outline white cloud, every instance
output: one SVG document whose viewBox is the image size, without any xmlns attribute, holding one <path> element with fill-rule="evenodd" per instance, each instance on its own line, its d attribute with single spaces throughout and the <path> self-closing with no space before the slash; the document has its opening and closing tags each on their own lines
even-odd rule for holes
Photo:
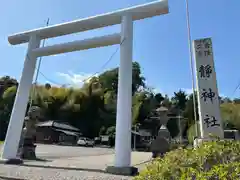
<svg viewBox="0 0 240 180">
<path fill-rule="evenodd" d="M 158 88 L 152 88 L 153 93 L 158 94 L 156 93 L 161 93 L 162 95 L 166 94 L 168 93 L 166 93 L 162 90 Z"/>
<path fill-rule="evenodd" d="M 93 75 L 93 74 L 81 73 L 74 73 L 71 71 L 67 72 L 69 73 L 64 73 L 58 72 L 57 75 L 65 79 L 67 85 L 69 85 L 77 87 L 81 87 L 84 83 L 85 82 L 89 82 L 89 81 Z M 97 74 L 94 74 L 95 75 L 93 76 L 97 76 Z"/>
</svg>

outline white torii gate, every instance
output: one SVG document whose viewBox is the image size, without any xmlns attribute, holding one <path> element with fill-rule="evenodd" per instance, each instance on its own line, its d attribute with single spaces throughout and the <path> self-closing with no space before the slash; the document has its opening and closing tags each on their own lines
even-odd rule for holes
<svg viewBox="0 0 240 180">
<path fill-rule="evenodd" d="M 119 79 L 118 84 L 117 109 L 116 135 L 115 152 L 115 168 L 125 168 L 131 166 L 131 128 L 132 118 L 131 114 L 132 98 L 132 60 L 133 38 L 133 21 L 151 17 L 168 13 L 168 0 L 160 0 L 157 1 L 116 11 L 83 19 L 73 21 L 65 23 L 28 31 L 12 35 L 8 37 L 9 43 L 13 45 L 28 43 L 28 48 L 21 77 L 16 96 L 11 116 L 5 141 L 2 156 L 3 159 L 16 159 L 18 147 L 26 110 L 35 69 L 36 63 L 38 57 L 82 50 L 106 46 L 117 44 L 121 44 L 120 53 Z M 121 24 L 121 32 L 114 34 L 98 37 L 43 47 L 41 49 L 40 44 L 41 40 L 95 29 L 117 24 Z"/>
</svg>

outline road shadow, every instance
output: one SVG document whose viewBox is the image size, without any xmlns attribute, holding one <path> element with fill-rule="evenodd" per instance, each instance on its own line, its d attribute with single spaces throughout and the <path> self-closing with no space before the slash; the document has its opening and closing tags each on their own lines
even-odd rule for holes
<svg viewBox="0 0 240 180">
<path fill-rule="evenodd" d="M 21 165 L 25 162 L 52 162 L 52 160 L 50 160 L 39 158 L 35 158 L 37 159 L 11 159 L 7 160 L 3 159 L 0 159 L 0 164 L 13 165 Z"/>
<path fill-rule="evenodd" d="M 92 169 L 87 168 L 67 167 L 47 166 L 40 165 L 24 164 L 19 165 L 22 166 L 29 167 L 42 168 L 51 169 L 66 170 L 80 171 L 93 172 L 107 174 L 112 174 L 108 172 L 106 170 L 100 169 L 96 169 L 90 168 Z M 135 173 L 137 174 L 132 175 L 128 176 L 130 175 L 118 174 L 113 174 L 117 176 L 119 176 L 117 175 L 122 176 L 130 177 L 139 175 L 139 172 Z"/>
<path fill-rule="evenodd" d="M 36 162 L 34 161 L 39 162 L 51 162 L 54 160 L 50 160 L 41 158 L 38 158 L 34 159 L 23 159 L 24 162 Z"/>
<path fill-rule="evenodd" d="M 38 158 L 39 159 L 32 161 L 34 160 L 23 160 L 25 161 L 21 164 L 17 164 L 18 166 L 27 167 L 40 168 L 51 169 L 66 170 L 79 171 L 94 172 L 98 173 L 111 174 L 107 172 L 106 173 L 105 169 L 100 169 L 88 168 L 72 167 L 67 167 L 55 166 L 47 165 L 33 164 L 29 164 L 29 162 L 35 162 L 33 161 L 44 162 L 49 162 L 53 160 L 49 160 Z M 133 165 L 134 167 L 148 163 L 152 161 L 152 159 L 149 159 L 149 160 L 136 164 Z M 22 179 L 12 178 L 13 180 L 25 180 L 23 179 Z M 10 180 L 11 178 L 7 178 L 2 178 L 3 179 Z M 14 165 L 12 164 L 7 164 L 10 165 Z M 137 174 L 134 175 L 138 175 L 138 172 Z M 0 180 L 1 178 L 1 176 L 0 175 Z"/>
<path fill-rule="evenodd" d="M 30 164 L 21 164 L 18 166 L 30 167 L 41 168 L 52 169 L 67 170 L 81 171 L 96 172 L 102 173 L 106 173 L 106 171 L 101 169 L 95 169 L 83 168 L 71 167 L 67 167 L 51 166 L 42 165 Z"/>
<path fill-rule="evenodd" d="M 36 158 L 35 161 L 46 162 L 51 162 L 51 160 L 44 159 L 40 158 Z"/>
<path fill-rule="evenodd" d="M 100 173 L 109 174 L 109 173 L 102 169 L 85 168 L 74 167 L 70 167 L 48 166 L 44 165 L 28 164 L 23 164 L 25 163 L 21 164 L 18 166 L 29 167 L 41 168 L 52 169 L 67 170 L 80 171 L 95 172 Z M 142 163 L 135 164 L 133 165 L 134 167 L 148 163 L 152 161 L 152 159 L 149 159 L 149 160 L 141 162 Z M 135 174 L 138 175 L 138 174 L 139 173 Z"/>
</svg>

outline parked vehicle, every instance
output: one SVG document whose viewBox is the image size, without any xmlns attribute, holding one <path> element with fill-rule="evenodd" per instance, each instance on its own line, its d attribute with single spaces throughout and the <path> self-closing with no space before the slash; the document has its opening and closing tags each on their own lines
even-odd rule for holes
<svg viewBox="0 0 240 180">
<path fill-rule="evenodd" d="M 94 143 L 95 145 L 94 140 L 84 137 L 80 137 L 77 142 L 78 147 L 79 146 L 94 147 Z"/>
</svg>

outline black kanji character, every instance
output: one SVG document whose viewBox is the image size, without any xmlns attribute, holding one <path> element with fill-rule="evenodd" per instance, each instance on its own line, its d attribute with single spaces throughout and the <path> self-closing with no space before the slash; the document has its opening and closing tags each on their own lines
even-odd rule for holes
<svg viewBox="0 0 240 180">
<path fill-rule="evenodd" d="M 202 49 L 202 42 L 201 41 L 197 41 L 196 46 L 197 51 L 198 50 Z"/>
<path fill-rule="evenodd" d="M 203 66 L 205 65 L 201 65 L 199 68 L 200 77 L 203 78 L 210 78 L 212 71 L 212 67 L 209 65 Z"/>
<path fill-rule="evenodd" d="M 203 101 L 206 102 L 208 98 L 210 99 L 213 104 L 213 99 L 215 96 L 216 95 L 215 92 L 213 92 L 211 88 L 209 88 L 209 92 L 205 89 L 204 88 L 202 94 L 201 98 L 205 100 Z"/>
<path fill-rule="evenodd" d="M 195 52 L 197 53 L 199 57 L 202 57 L 203 55 L 203 51 L 199 50 Z"/>
<path fill-rule="evenodd" d="M 206 65 L 205 68 L 206 77 L 210 78 L 209 77 L 211 76 L 212 72 L 212 67 L 210 65 Z"/>
<path fill-rule="evenodd" d="M 206 50 L 204 50 L 204 56 L 208 56 L 212 55 L 212 53 L 210 49 Z"/>
<path fill-rule="evenodd" d="M 204 124 L 208 125 L 207 126 L 207 128 L 216 126 L 220 126 L 220 124 L 216 122 L 219 121 L 213 116 L 205 115 L 204 120 Z"/>
</svg>

